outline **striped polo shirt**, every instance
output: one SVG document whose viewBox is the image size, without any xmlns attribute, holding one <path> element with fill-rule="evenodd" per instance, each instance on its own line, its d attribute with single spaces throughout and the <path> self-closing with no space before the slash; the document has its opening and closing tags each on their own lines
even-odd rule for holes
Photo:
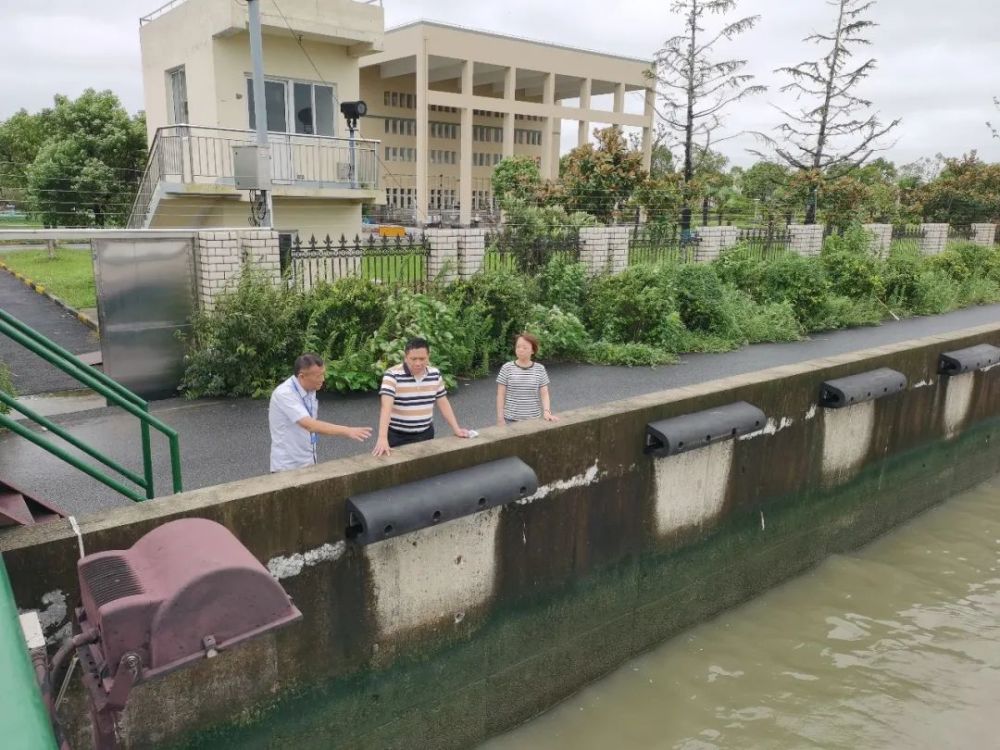
<svg viewBox="0 0 1000 750">
<path fill-rule="evenodd" d="M 497 377 L 497 383 L 506 387 L 504 406 L 504 418 L 511 421 L 538 419 L 542 416 L 542 409 L 540 389 L 550 383 L 545 367 L 541 364 L 534 361 L 530 367 L 524 368 L 511 361 L 503 365 Z"/>
<path fill-rule="evenodd" d="M 428 366 L 422 378 L 416 380 L 404 363 L 391 368 L 384 373 L 379 395 L 393 397 L 389 426 L 391 430 L 406 433 L 420 433 L 431 427 L 433 422 L 433 410 L 436 400 L 447 395 L 439 369 Z"/>
</svg>

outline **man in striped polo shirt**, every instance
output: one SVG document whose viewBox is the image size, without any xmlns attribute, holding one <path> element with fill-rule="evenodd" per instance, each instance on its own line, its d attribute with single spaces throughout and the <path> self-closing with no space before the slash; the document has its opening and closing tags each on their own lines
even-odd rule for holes
<svg viewBox="0 0 1000 750">
<path fill-rule="evenodd" d="M 391 448 L 432 439 L 434 435 L 433 412 L 435 403 L 439 403 L 442 415 L 457 437 L 469 437 L 468 430 L 461 428 L 448 401 L 445 387 L 440 371 L 429 364 L 429 344 L 424 338 L 413 338 L 406 344 L 403 363 L 388 370 L 384 374 L 380 390 L 381 405 L 378 438 L 373 452 L 374 456 L 389 455 Z"/>
</svg>

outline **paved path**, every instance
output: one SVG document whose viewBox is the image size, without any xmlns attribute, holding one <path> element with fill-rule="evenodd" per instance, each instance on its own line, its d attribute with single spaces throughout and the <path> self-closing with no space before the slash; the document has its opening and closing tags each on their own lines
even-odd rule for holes
<svg viewBox="0 0 1000 750">
<path fill-rule="evenodd" d="M 26 324 L 75 354 L 98 350 L 100 346 L 97 334 L 72 315 L 48 299 L 27 288 L 23 283 L 5 271 L 0 271 L 0 307 Z M 76 389 L 81 387 L 79 383 L 4 336 L 0 334 L 0 359 L 6 363 L 12 371 L 15 388 L 19 395 L 24 395 Z"/>
<path fill-rule="evenodd" d="M 560 411 L 757 370 L 1000 321 L 1000 305 L 968 309 L 941 316 L 892 322 L 878 327 L 820 334 L 804 342 L 755 345 L 732 353 L 687 355 L 678 365 L 655 368 L 629 368 L 576 365 L 551 365 L 553 406 Z M 266 473 L 268 465 L 267 403 L 262 401 L 169 399 L 155 403 L 154 413 L 180 432 L 186 489 L 193 489 Z M 60 464 L 20 438 L 0 435 L 0 476 L 80 513 L 127 502 L 91 479 Z M 111 408 L 59 418 L 71 431 L 130 467 L 139 467 L 138 426 L 134 420 Z M 482 428 L 493 424 L 495 388 L 492 378 L 463 382 L 450 398 L 463 426 Z M 340 423 L 376 425 L 378 403 L 374 395 L 323 395 L 320 416 Z M 320 444 L 320 460 L 356 454 L 371 447 L 344 440 L 323 439 Z M 161 494 L 169 491 L 169 463 L 165 443 L 155 438 L 157 488 Z"/>
</svg>

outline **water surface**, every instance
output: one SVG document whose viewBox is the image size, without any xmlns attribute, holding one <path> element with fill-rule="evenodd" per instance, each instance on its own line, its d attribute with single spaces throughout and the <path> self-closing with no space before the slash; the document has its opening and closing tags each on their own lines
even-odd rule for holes
<svg viewBox="0 0 1000 750">
<path fill-rule="evenodd" d="M 761 748 L 813 748 L 855 750 L 862 748 L 1000 748 L 1000 476 L 981 487 L 950 500 L 856 553 L 832 557 L 814 570 L 639 657 L 532 722 L 482 745 L 480 750 L 701 750 Z"/>
</svg>

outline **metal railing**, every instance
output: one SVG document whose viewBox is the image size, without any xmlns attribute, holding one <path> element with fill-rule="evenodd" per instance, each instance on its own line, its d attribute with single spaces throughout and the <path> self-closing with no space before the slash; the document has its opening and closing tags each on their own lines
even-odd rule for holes
<svg viewBox="0 0 1000 750">
<path fill-rule="evenodd" d="M 134 200 L 132 205 L 126 226 L 130 229 L 146 228 L 146 220 L 152 208 L 152 200 L 162 174 L 163 154 L 160 144 L 160 131 L 158 130 L 154 136 L 153 142 L 150 148 L 145 168 Z"/>
<path fill-rule="evenodd" d="M 127 412 L 139 419 L 143 468 L 141 475 L 126 468 L 72 435 L 62 427 L 37 413 L 18 401 L 10 394 L 0 391 L 0 402 L 62 439 L 74 448 L 104 465 L 140 488 L 142 494 L 76 456 L 8 415 L 0 414 L 0 425 L 32 443 L 133 501 L 138 502 L 155 497 L 150 430 L 150 426 L 164 435 L 169 443 L 173 492 L 182 492 L 182 486 L 179 439 L 176 431 L 149 413 L 148 403 L 103 373 L 85 365 L 73 354 L 46 338 L 5 311 L 0 310 L 0 333 L 22 346 Z"/>
<path fill-rule="evenodd" d="M 741 228 L 737 236 L 737 242 L 745 248 L 750 254 L 763 260 L 782 254 L 789 249 L 792 239 L 791 234 L 786 226 L 770 224 L 763 227 Z"/>
<path fill-rule="evenodd" d="M 297 234 L 292 240 L 287 254 L 290 278 L 297 289 L 308 290 L 321 283 L 331 283 L 342 278 L 358 278 L 378 284 L 421 288 L 428 279 L 428 264 L 430 248 L 423 238 L 408 234 L 402 237 L 361 240 L 358 236 L 351 242 L 342 235 L 338 241 L 332 240 L 329 235 L 323 240 L 317 240 L 314 236 L 304 243 Z"/>
<path fill-rule="evenodd" d="M 975 236 L 974 227 L 970 224 L 949 224 L 948 235 L 948 240 L 968 241 L 972 241 Z"/>
<path fill-rule="evenodd" d="M 485 246 L 484 269 L 489 270 L 515 270 L 527 273 L 537 272 L 555 257 L 561 257 L 570 262 L 578 262 L 580 255 L 579 229 L 568 227 L 549 235 L 537 236 L 528 228 L 515 225 L 503 225 L 498 231 L 485 233 Z"/>
<path fill-rule="evenodd" d="M 892 230 L 891 241 L 891 249 L 914 251 L 920 251 L 923 246 L 923 242 L 926 236 L 926 232 L 920 225 L 894 225 Z"/>
<path fill-rule="evenodd" d="M 633 227 L 630 233 L 628 265 L 651 264 L 666 262 L 694 262 L 697 249 L 702 240 L 697 234 L 690 232 L 684 233 L 676 223 L 666 225 L 650 225 Z"/>
<path fill-rule="evenodd" d="M 158 185 L 162 183 L 178 185 L 223 185 L 235 187 L 233 147 L 256 144 L 255 131 L 179 124 L 158 128 L 151 147 L 145 171 L 134 202 L 128 224 L 129 228 L 142 228 Z M 287 133 L 269 133 L 270 144 L 273 185 L 323 189 L 378 190 L 380 182 L 378 155 L 379 141 Z"/>
<path fill-rule="evenodd" d="M 0 555 L 0 694 L 3 698 L 0 702 L 0 723 L 3 733 L 5 747 L 38 750 L 55 750 L 57 745 L 50 719 L 37 682 L 18 617 L 18 611 L 2 557 Z"/>
</svg>

